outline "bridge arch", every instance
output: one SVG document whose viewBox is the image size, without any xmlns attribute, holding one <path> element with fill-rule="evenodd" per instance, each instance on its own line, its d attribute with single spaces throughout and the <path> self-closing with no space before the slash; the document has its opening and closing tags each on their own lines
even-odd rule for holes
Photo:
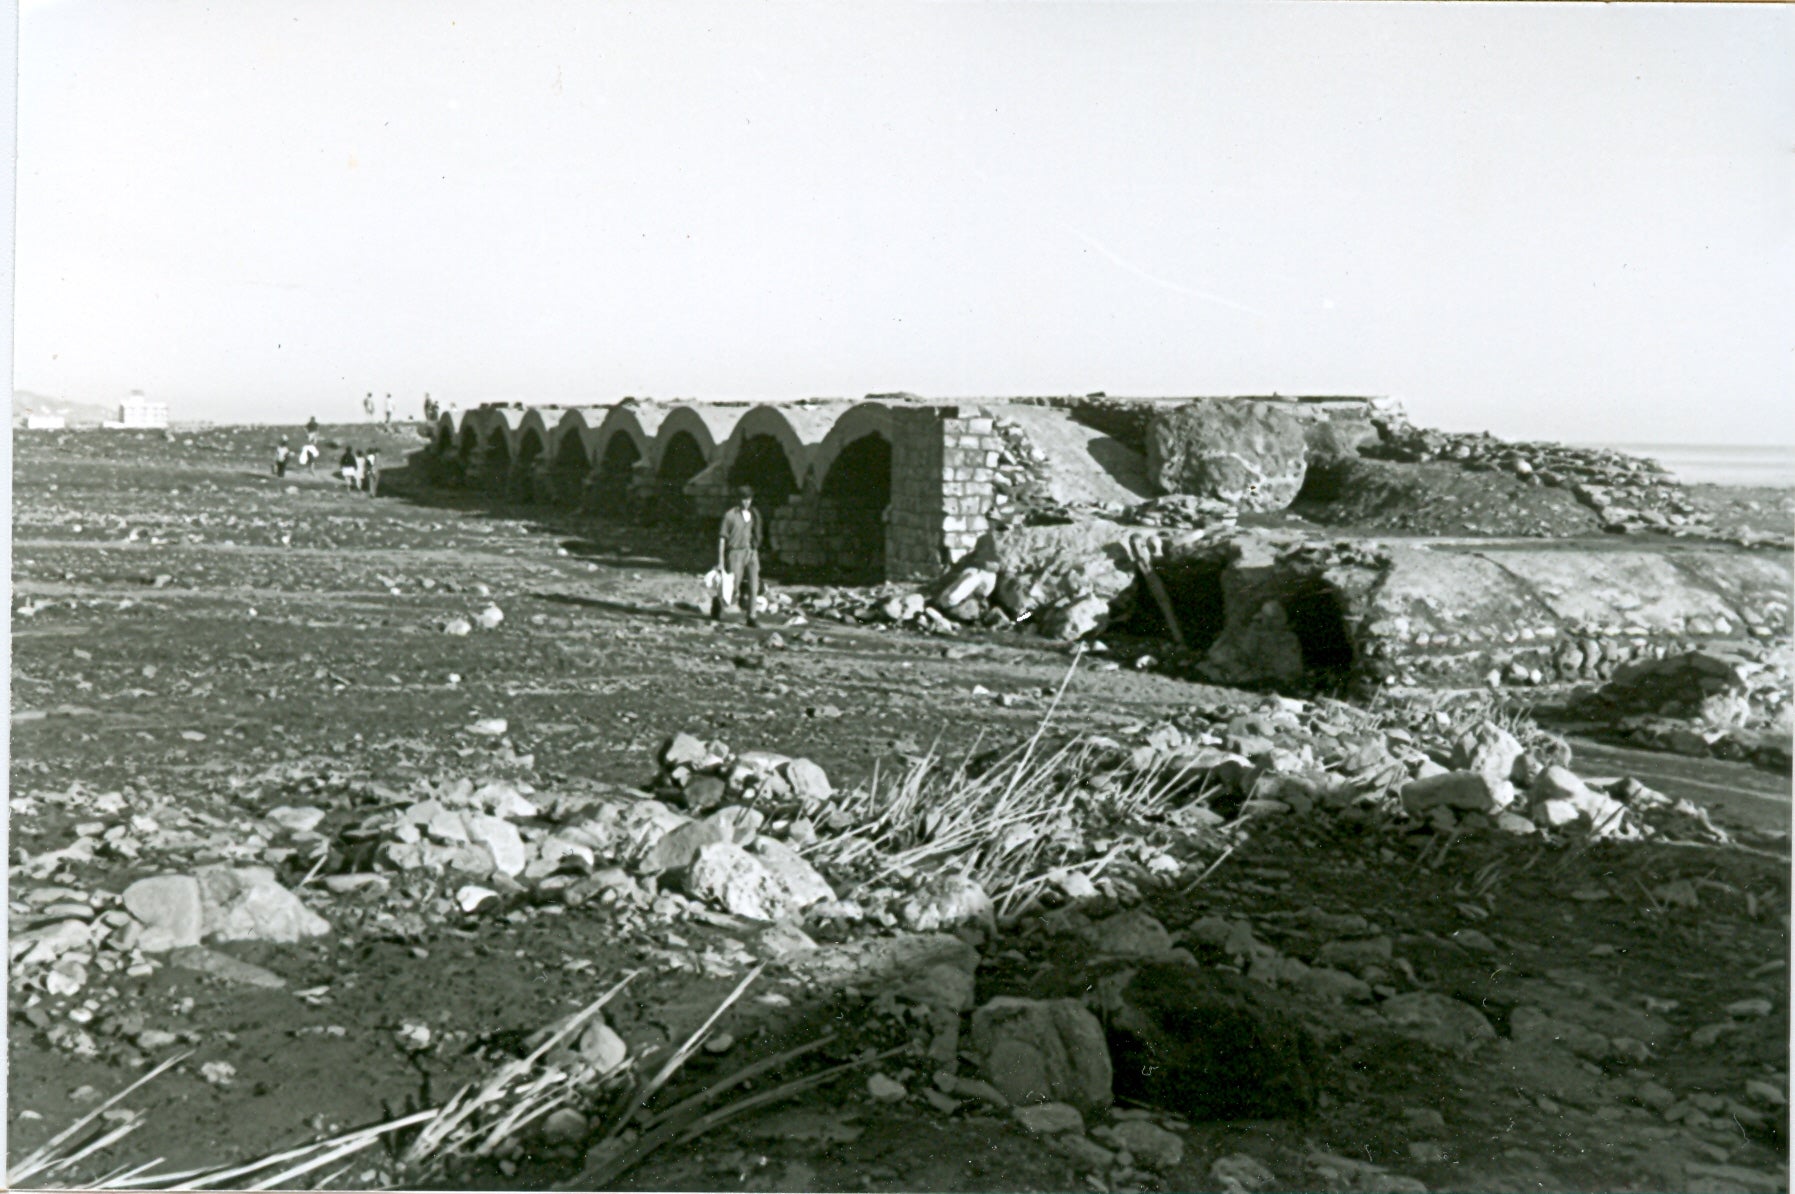
<svg viewBox="0 0 1795 1194">
<path fill-rule="evenodd" d="M 749 485 L 756 491 L 757 503 L 769 510 L 784 504 L 788 497 L 799 491 L 809 471 L 809 452 L 792 424 L 779 409 L 768 406 L 755 406 L 743 416 L 722 448 L 717 463 L 723 467 L 727 486 Z"/>
</svg>

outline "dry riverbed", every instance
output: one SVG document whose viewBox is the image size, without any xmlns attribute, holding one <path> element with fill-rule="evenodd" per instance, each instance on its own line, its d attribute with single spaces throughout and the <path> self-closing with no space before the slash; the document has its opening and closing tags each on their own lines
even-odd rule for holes
<svg viewBox="0 0 1795 1194">
<path fill-rule="evenodd" d="M 1463 814 L 1402 816 L 1393 798 L 1204 782 L 1200 816 L 1153 804 L 1147 829 L 1052 844 L 1058 880 L 998 901 L 1003 923 L 916 908 L 921 874 L 850 885 L 827 815 L 877 773 L 885 783 L 934 749 L 951 761 L 1024 743 L 1051 709 L 1053 733 L 1098 735 L 1104 776 L 1203 749 L 1255 760 L 1254 776 L 1414 766 L 1454 728 L 1202 686 L 1086 660 L 1020 636 L 931 635 L 831 622 L 807 593 L 759 630 L 708 624 L 691 606 L 706 544 L 432 495 L 368 500 L 315 477 L 267 475 L 262 431 L 220 429 L 169 440 L 101 433 L 15 436 L 10 903 L 14 938 L 74 921 L 83 941 L 13 958 L 7 1127 L 14 1161 L 173 1053 L 189 1056 L 126 1101 L 143 1126 L 56 1183 L 162 1158 L 171 1169 L 239 1161 L 444 1102 L 634 971 L 568 1064 L 655 1070 L 743 979 L 765 965 L 668 1088 L 678 1099 L 751 1062 L 835 1033 L 804 1065 L 860 1063 L 832 1080 L 652 1152 L 615 1189 L 1786 1189 L 1788 806 L 1758 792 L 1742 817 L 1715 800 L 1711 828 L 1680 814 L 1653 840 L 1602 840 L 1573 820 L 1550 832 L 1509 832 Z M 1189 979 L 1159 974 L 1172 957 L 1258 1026 L 1276 1074 L 1162 1041 L 1192 1071 L 1237 1064 L 1291 1094 L 1216 1112 L 1213 1092 L 1169 1091 L 1117 1051 L 1111 1102 L 1060 1073 L 1053 1103 L 1077 1109 L 1076 1128 L 990 1097 L 991 1000 L 1050 1001 L 1104 987 L 1111 1029 Z M 770 927 L 745 914 L 744 888 L 682 886 L 642 859 L 651 841 L 591 828 L 653 800 L 698 825 L 732 805 L 760 807 L 760 866 L 802 850 L 858 908 Z M 290 894 L 277 936 L 154 950 L 124 893 L 141 878 L 253 867 Z M 443 1181 L 535 1189 L 580 1178 L 619 1086 L 598 1075 L 585 1102 Z M 395 860 L 462 848 L 455 832 L 553 869 L 473 876 Z M 1742 782 L 1727 763 L 1679 759 L 1673 798 Z M 331 1184 L 356 1189 L 397 1173 L 378 1147 L 352 1157 Z M 678 731 L 730 754 L 663 767 L 662 746 Z M 806 797 L 792 760 L 810 760 L 834 790 Z M 1618 779 L 1631 751 L 1573 771 Z"/>
</svg>

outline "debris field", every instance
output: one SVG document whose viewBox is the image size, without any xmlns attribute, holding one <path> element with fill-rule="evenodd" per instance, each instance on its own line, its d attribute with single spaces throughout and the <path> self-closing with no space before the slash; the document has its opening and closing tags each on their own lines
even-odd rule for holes
<svg viewBox="0 0 1795 1194">
<path fill-rule="evenodd" d="M 1787 714 L 1774 669 L 1678 657 L 1636 667 L 1591 700 L 1630 735 L 1628 750 L 1550 731 L 1511 692 L 1402 690 L 1361 700 L 1219 687 L 1159 674 L 1096 646 L 964 625 L 933 634 L 899 588 L 773 587 L 762 628 L 710 623 L 699 610 L 708 530 L 633 528 L 422 487 L 372 500 L 317 477 L 261 471 L 266 428 L 15 436 L 8 1163 L 15 1184 L 221 1184 L 786 1190 L 1787 1189 L 1789 846 L 1786 759 L 1746 733 Z M 1676 756 L 1676 784 L 1644 750 L 1666 712 L 1720 727 Z M 836 617 L 894 602 L 895 618 Z"/>
</svg>

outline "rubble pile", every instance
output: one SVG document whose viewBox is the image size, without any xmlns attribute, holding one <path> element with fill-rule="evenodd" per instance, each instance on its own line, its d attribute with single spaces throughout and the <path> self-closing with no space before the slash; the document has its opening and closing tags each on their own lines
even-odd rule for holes
<svg viewBox="0 0 1795 1194">
<path fill-rule="evenodd" d="M 1607 683 L 1573 701 L 1572 708 L 1581 716 L 1599 718 L 1634 742 L 1684 755 L 1748 760 L 1767 769 L 1787 771 L 1791 764 L 1791 667 L 1787 643 L 1777 648 L 1749 640 L 1736 640 L 1627 664 L 1616 669 Z"/>
<path fill-rule="evenodd" d="M 1454 835 L 1484 832 L 1550 836 L 1568 833 L 1599 839 L 1729 840 L 1698 805 L 1669 798 L 1627 778 L 1587 782 L 1569 769 L 1570 748 L 1561 740 L 1533 729 L 1526 744 L 1497 722 L 1439 709 L 1396 717 L 1371 714 L 1336 701 L 1304 702 L 1279 699 L 1258 712 L 1209 721 L 1195 713 L 1148 731 L 1146 744 L 1130 754 L 1134 765 L 1183 769 L 1201 778 L 1210 791 L 1208 808 L 1231 817 L 1328 815 L 1358 823 L 1392 823 L 1395 828 Z"/>
<path fill-rule="evenodd" d="M 1413 426 L 1398 412 L 1385 411 L 1372 418 L 1378 437 L 1358 449 L 1363 457 L 1405 463 L 1446 462 L 1471 471 L 1504 473 L 1529 486 L 1564 490 L 1592 512 L 1603 530 L 1617 534 L 1655 532 L 1684 537 L 1715 538 L 1711 515 L 1691 500 L 1681 484 L 1656 461 L 1609 449 L 1572 446 L 1549 442 L 1507 442 L 1486 433 L 1455 433 Z"/>
</svg>

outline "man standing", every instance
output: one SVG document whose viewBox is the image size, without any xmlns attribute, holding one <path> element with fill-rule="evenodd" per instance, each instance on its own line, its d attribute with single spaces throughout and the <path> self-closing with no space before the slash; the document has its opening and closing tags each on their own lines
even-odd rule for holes
<svg viewBox="0 0 1795 1194">
<path fill-rule="evenodd" d="M 758 549 L 764 541 L 763 520 L 752 507 L 753 491 L 746 485 L 737 490 L 738 504 L 727 511 L 721 522 L 718 545 L 718 569 L 730 576 L 735 597 L 746 612 L 746 624 L 751 627 L 757 626 L 756 601 L 759 592 Z M 724 604 L 720 593 L 713 600 L 711 614 L 712 621 L 720 621 Z"/>
</svg>

